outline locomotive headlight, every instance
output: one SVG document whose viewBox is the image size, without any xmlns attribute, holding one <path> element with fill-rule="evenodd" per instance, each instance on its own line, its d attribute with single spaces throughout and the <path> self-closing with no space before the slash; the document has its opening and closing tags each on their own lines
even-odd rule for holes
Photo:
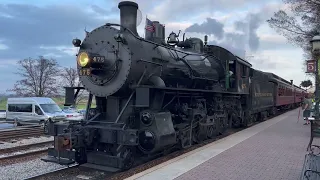
<svg viewBox="0 0 320 180">
<path fill-rule="evenodd" d="M 79 66 L 84 67 L 88 65 L 89 61 L 89 55 L 85 52 L 81 52 L 78 56 L 77 61 L 79 65 Z"/>
</svg>

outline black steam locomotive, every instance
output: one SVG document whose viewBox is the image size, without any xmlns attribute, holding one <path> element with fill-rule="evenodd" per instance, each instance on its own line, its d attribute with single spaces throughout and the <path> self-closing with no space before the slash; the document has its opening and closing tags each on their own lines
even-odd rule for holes
<svg viewBox="0 0 320 180">
<path fill-rule="evenodd" d="M 136 29 L 136 21 L 138 5 L 133 2 L 119 2 L 121 24 L 112 24 L 108 23 L 95 29 L 86 35 L 85 40 L 74 39 L 72 43 L 79 48 L 77 62 L 80 78 L 83 88 L 90 92 L 84 122 L 56 122 L 50 118 L 46 123 L 45 132 L 49 135 L 54 136 L 55 148 L 49 148 L 48 155 L 44 161 L 68 165 L 76 162 L 84 166 L 111 171 L 123 170 L 131 168 L 135 160 L 161 154 L 175 148 L 188 148 L 193 144 L 222 134 L 229 128 L 247 126 L 268 116 L 273 115 L 280 109 L 297 107 L 301 101 L 294 100 L 289 103 L 276 106 L 278 94 L 278 85 L 281 84 L 292 90 L 292 98 L 302 95 L 302 90 L 291 83 L 278 78 L 273 74 L 255 70 L 250 63 L 238 57 L 221 47 L 207 44 L 207 35 L 204 42 L 198 38 L 190 38 L 179 41 L 179 34 L 171 33 L 165 42 L 165 28 L 158 22 L 154 22 L 155 33 L 147 38 L 140 38 Z M 66 103 L 72 104 L 80 88 L 66 88 Z M 96 107 L 91 107 L 93 96 L 96 102 Z"/>
</svg>

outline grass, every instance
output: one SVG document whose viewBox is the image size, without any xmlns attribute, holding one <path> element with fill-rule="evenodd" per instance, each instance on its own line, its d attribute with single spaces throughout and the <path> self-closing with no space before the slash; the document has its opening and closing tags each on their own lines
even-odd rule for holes
<svg viewBox="0 0 320 180">
<path fill-rule="evenodd" d="M 77 109 L 86 109 L 87 101 L 87 99 L 83 99 L 85 100 L 80 100 L 77 105 Z M 64 98 L 51 98 L 62 108 L 63 108 L 64 102 Z M 93 99 L 92 103 L 92 107 L 95 107 L 95 100 Z"/>
<path fill-rule="evenodd" d="M 6 108 L 7 99 L 4 99 L 0 100 L 0 110 L 5 110 Z"/>
<path fill-rule="evenodd" d="M 87 99 L 83 99 L 85 100 L 81 100 L 77 105 L 77 109 L 86 109 L 86 107 Z M 61 108 L 63 108 L 64 102 L 64 98 L 60 97 L 62 98 L 52 98 L 58 105 Z M 6 108 L 7 99 L 6 98 L 1 100 L 0 101 L 0 110 L 5 110 Z M 95 101 L 93 98 L 92 107 L 95 107 Z"/>
</svg>

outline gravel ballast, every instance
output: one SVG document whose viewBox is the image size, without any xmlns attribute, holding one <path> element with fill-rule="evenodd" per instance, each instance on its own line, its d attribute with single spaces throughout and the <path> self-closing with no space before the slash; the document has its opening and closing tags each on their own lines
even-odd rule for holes
<svg viewBox="0 0 320 180">
<path fill-rule="evenodd" d="M 48 172 L 62 168 L 63 166 L 57 164 L 51 163 L 47 163 L 40 160 L 40 157 L 39 159 L 35 159 L 30 161 L 23 162 L 9 165 L 3 166 L 0 165 L 0 171 L 1 177 L 0 179 L 5 180 L 20 180 L 24 179 L 40 174 Z"/>
</svg>

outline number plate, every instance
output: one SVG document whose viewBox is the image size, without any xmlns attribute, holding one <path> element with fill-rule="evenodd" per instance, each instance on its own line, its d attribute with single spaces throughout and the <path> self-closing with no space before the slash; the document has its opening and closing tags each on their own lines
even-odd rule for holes
<svg viewBox="0 0 320 180">
<path fill-rule="evenodd" d="M 315 60 L 310 60 L 306 61 L 307 68 L 307 72 L 305 73 L 315 73 L 316 71 L 316 66 L 317 64 Z"/>
<path fill-rule="evenodd" d="M 105 57 L 103 56 L 94 56 L 93 58 L 93 62 L 96 63 L 104 63 L 105 61 Z"/>
<path fill-rule="evenodd" d="M 82 76 L 87 76 L 91 75 L 91 69 L 87 68 L 84 68 L 79 70 L 79 75 Z"/>
</svg>

